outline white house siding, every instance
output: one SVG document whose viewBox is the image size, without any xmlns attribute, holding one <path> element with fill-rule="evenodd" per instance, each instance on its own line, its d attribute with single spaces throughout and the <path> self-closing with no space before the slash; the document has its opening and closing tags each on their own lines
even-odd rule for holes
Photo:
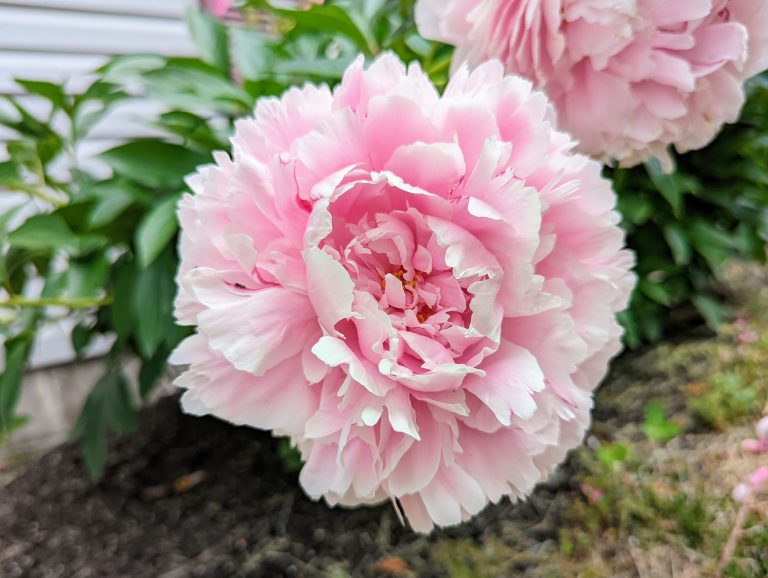
<svg viewBox="0 0 768 578">
<path fill-rule="evenodd" d="M 13 78 L 20 78 L 64 82 L 68 93 L 75 94 L 83 91 L 93 79 L 91 72 L 114 55 L 141 52 L 153 52 L 178 56 L 195 55 L 195 50 L 188 37 L 183 15 L 191 0 L 17 0 L 0 2 L 0 95 L 14 95 L 34 114 L 44 118 L 49 111 L 49 104 L 42 99 L 24 94 Z M 44 328 L 33 349 L 31 364 L 33 370 L 25 375 L 18 413 L 30 416 L 30 422 L 0 448 L 0 462 L 9 454 L 44 448 L 64 440 L 92 385 L 104 370 L 100 360 L 61 366 L 74 359 L 69 336 L 72 325 L 63 321 Z M 115 107 L 79 147 L 78 160 L 81 165 L 98 171 L 98 166 L 88 159 L 128 138 L 151 135 L 145 121 L 158 113 L 157 104 L 133 101 Z M 0 191 L 0 213 L 23 202 L 29 202 L 26 197 Z M 14 137 L 13 132 L 0 127 L 0 161 L 6 158 L 5 142 Z M 134 377 L 137 370 L 135 362 L 124 367 L 129 376 Z M 104 352 L 110 343 L 106 341 L 96 345 L 94 353 Z M 63 118 L 52 120 L 55 127 L 67 126 Z M 0 372 L 2 372 L 3 347 L 0 342 Z"/>
<path fill-rule="evenodd" d="M 194 0 L 16 0 L 0 2 L 0 95 L 13 95 L 34 114 L 43 119 L 49 111 L 49 104 L 41 98 L 24 94 L 13 78 L 64 82 L 68 93 L 80 93 L 93 80 L 92 71 L 114 55 L 142 52 L 153 52 L 176 56 L 195 55 L 195 49 L 189 38 L 184 20 L 185 9 Z M 88 139 L 79 147 L 78 156 L 82 166 L 98 169 L 89 159 L 125 139 L 152 135 L 145 121 L 158 113 L 157 105 L 134 101 L 118 105 L 92 131 Z M 41 367 L 53 365 L 72 360 L 73 354 L 69 340 L 70 325 L 63 322 L 45 328 L 33 351 L 32 367 Z M 0 191 L 0 213 L 24 201 L 24 197 Z M 5 142 L 14 137 L 14 132 L 0 126 L 0 161 L 6 158 Z M 53 119 L 54 127 L 66 127 L 65 118 Z"/>
</svg>

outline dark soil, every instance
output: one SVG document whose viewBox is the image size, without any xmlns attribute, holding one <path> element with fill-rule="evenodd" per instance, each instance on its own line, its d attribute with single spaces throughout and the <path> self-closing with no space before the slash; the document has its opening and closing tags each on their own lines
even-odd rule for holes
<svg viewBox="0 0 768 578">
<path fill-rule="evenodd" d="M 555 495 L 569 488 L 565 468 L 524 504 L 492 506 L 470 523 L 423 537 L 401 526 L 390 506 L 345 510 L 310 501 L 299 489 L 295 473 L 285 473 L 277 456 L 277 442 L 266 433 L 232 426 L 212 418 L 195 418 L 180 414 L 176 398 L 166 398 L 141 414 L 139 435 L 114 441 L 103 479 L 95 485 L 88 479 L 77 446 L 66 446 L 45 455 L 0 491 L 0 577 L 132 577 L 240 576 L 259 577 L 367 576 L 388 575 L 387 568 L 399 575 L 444 576 L 444 572 L 429 563 L 429 547 L 443 538 L 464 538 L 478 543 L 493 535 L 523 550 L 546 548 L 556 534 L 560 499 Z M 406 559 L 408 570 L 401 570 L 402 560 L 385 560 L 393 553 Z M 530 557 L 520 556 L 520 570 L 533 563 Z"/>
<path fill-rule="evenodd" d="M 70 445 L 55 450 L 29 465 L 0 491 L 0 577 L 147 577 L 178 578 L 193 576 L 365 578 L 379 576 L 443 578 L 449 566 L 451 576 L 479 577 L 462 558 L 481 549 L 491 558 L 503 551 L 505 576 L 565 576 L 545 569 L 548 560 L 558 552 L 558 533 L 567 510 L 579 489 L 578 459 L 570 459 L 524 503 L 492 505 L 468 523 L 423 537 L 402 526 L 390 505 L 346 510 L 311 501 L 299 489 L 296 472 L 287 472 L 279 458 L 278 442 L 267 433 L 233 426 L 212 418 L 196 418 L 180 414 L 177 397 L 163 399 L 141 413 L 137 435 L 112 440 L 104 476 L 96 485 L 88 479 L 78 447 Z M 665 377 L 653 368 L 653 348 L 624 355 L 614 365 L 612 374 L 598 394 L 592 434 L 606 440 L 617 429 L 643 420 L 643 409 L 650 399 L 663 398 L 671 411 L 686 403 Z M 688 339 L 701 339 L 707 330 L 688 326 Z M 481 575 L 497 578 L 498 571 Z"/>
</svg>

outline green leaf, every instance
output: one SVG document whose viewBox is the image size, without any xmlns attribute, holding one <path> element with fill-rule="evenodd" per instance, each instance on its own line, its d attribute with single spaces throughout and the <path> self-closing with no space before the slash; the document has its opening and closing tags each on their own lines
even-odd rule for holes
<svg viewBox="0 0 768 578">
<path fill-rule="evenodd" d="M 156 125 L 163 130 L 179 135 L 187 141 L 198 144 L 212 151 L 226 149 L 228 146 L 227 141 L 228 135 L 226 131 L 211 126 L 207 119 L 187 111 L 172 110 L 161 115 Z"/>
<path fill-rule="evenodd" d="M 654 210 L 653 202 L 647 197 L 639 194 L 635 191 L 629 191 L 619 194 L 618 206 L 619 210 L 625 219 L 635 225 L 641 225 L 647 222 L 653 214 Z"/>
<path fill-rule="evenodd" d="M 266 9 L 293 22 L 296 30 L 303 32 L 325 32 L 333 37 L 341 35 L 350 39 L 360 51 L 371 57 L 378 52 L 378 48 L 368 32 L 363 29 L 345 10 L 338 6 L 330 4 L 321 5 L 315 4 L 308 10 L 301 9 L 293 10 L 280 9 L 273 6 L 266 0 L 252 0 L 248 3 Z"/>
<path fill-rule="evenodd" d="M 0 183 L 7 185 L 8 184 L 18 182 L 20 177 L 18 165 L 11 161 L 0 162 Z"/>
<path fill-rule="evenodd" d="M 105 292 L 104 288 L 111 264 L 105 251 L 100 251 L 85 258 L 75 259 L 70 262 L 65 272 L 64 295 L 70 298 L 81 298 L 94 297 Z"/>
<path fill-rule="evenodd" d="M 652 343 L 658 342 L 663 337 L 665 319 L 652 311 L 639 313 L 635 318 L 645 340 Z"/>
<path fill-rule="evenodd" d="M 0 443 L 2 443 L 6 437 L 25 426 L 29 421 L 30 419 L 28 415 L 15 415 L 10 418 L 10 422 L 4 426 L 0 426 Z"/>
<path fill-rule="evenodd" d="M 178 189 L 183 187 L 185 177 L 191 173 L 200 165 L 211 160 L 209 156 L 178 145 L 158 140 L 142 139 L 132 141 L 101 153 L 100 157 L 118 174 L 128 179 L 151 188 L 166 189 Z"/>
<path fill-rule="evenodd" d="M 115 56 L 95 72 L 102 75 L 102 81 L 107 83 L 120 85 L 125 84 L 131 84 L 140 81 L 144 74 L 152 70 L 160 69 L 167 64 L 168 59 L 162 55 L 149 53 L 140 53 Z"/>
<path fill-rule="evenodd" d="M 146 400 L 154 389 L 167 366 L 168 352 L 167 348 L 158 348 L 152 358 L 143 361 L 138 377 L 139 383 L 139 391 L 142 400 Z"/>
<path fill-rule="evenodd" d="M 62 251 L 75 255 L 88 252 L 105 246 L 107 239 L 103 235 L 93 234 L 87 234 L 75 235 L 63 215 L 69 210 L 75 209 L 75 205 L 69 205 L 53 213 L 41 214 L 32 216 L 16 229 L 9 234 L 8 239 L 11 246 L 47 254 L 52 254 Z"/>
<path fill-rule="evenodd" d="M 289 439 L 285 438 L 279 438 L 277 442 L 277 454 L 281 462 L 283 468 L 286 473 L 296 473 L 300 471 L 303 465 L 300 454 L 296 448 L 291 444 Z"/>
<path fill-rule="evenodd" d="M 113 105 L 122 100 L 130 98 L 129 94 L 118 85 L 99 78 L 88 87 L 85 92 L 75 97 L 73 115 L 73 126 L 76 138 L 82 138 L 110 111 Z"/>
<path fill-rule="evenodd" d="M 150 96 L 175 108 L 185 110 L 194 110 L 199 109 L 218 112 L 230 115 L 241 115 L 252 108 L 254 100 L 244 89 L 236 85 L 215 68 L 199 60 L 187 59 L 171 59 L 164 67 L 144 73 L 141 78 Z"/>
<path fill-rule="evenodd" d="M 187 23 L 190 30 L 190 35 L 198 48 L 204 61 L 214 66 L 229 77 L 230 72 L 230 64 L 227 27 L 218 19 L 209 13 L 195 7 L 190 7 L 187 12 Z"/>
<path fill-rule="evenodd" d="M 112 284 L 112 293 L 113 301 L 109 308 L 109 320 L 120 341 L 126 341 L 135 328 L 137 321 L 134 311 L 134 286 L 138 272 L 133 262 L 123 258 L 114 265 L 114 278 Z"/>
<path fill-rule="evenodd" d="M 648 439 L 656 441 L 667 441 L 675 437 L 680 433 L 681 429 L 680 425 L 668 419 L 662 406 L 658 401 L 653 401 L 646 406 L 645 411 L 645 419 L 642 425 L 643 431 Z"/>
<path fill-rule="evenodd" d="M 153 262 L 172 239 L 178 229 L 178 222 L 176 210 L 180 195 L 170 195 L 151 208 L 138 225 L 135 236 L 135 244 L 137 260 L 140 267 L 145 268 Z"/>
<path fill-rule="evenodd" d="M 118 217 L 129 207 L 134 204 L 136 200 L 134 196 L 127 192 L 124 188 L 116 187 L 113 194 L 102 198 L 94 204 L 88 213 L 87 220 L 88 227 L 92 229 L 102 227 L 110 224 Z"/>
<path fill-rule="evenodd" d="M 692 244 L 698 253 L 704 257 L 713 271 L 717 272 L 726 259 L 732 255 L 735 249 L 735 245 L 734 241 L 730 235 L 716 226 L 706 221 L 699 219 L 692 224 L 689 229 L 689 234 Z"/>
<path fill-rule="evenodd" d="M 618 313 L 617 320 L 625 330 L 624 337 L 624 341 L 629 348 L 634 349 L 640 346 L 642 342 L 640 331 L 630 309 Z"/>
<path fill-rule="evenodd" d="M 127 434 L 135 431 L 135 413 L 128 383 L 119 366 L 119 361 L 111 359 L 112 366 L 96 384 L 88 397 L 71 436 L 80 440 L 87 470 L 92 479 L 97 480 L 101 475 L 105 461 L 107 436 L 109 430 Z"/>
<path fill-rule="evenodd" d="M 296 76 L 304 78 L 317 78 L 325 80 L 337 80 L 341 78 L 344 72 L 351 62 L 351 60 L 341 58 L 335 59 L 294 59 L 271 62 L 270 73 L 282 76 L 291 77 Z"/>
<path fill-rule="evenodd" d="M 597 456 L 600 462 L 609 469 L 616 469 L 620 468 L 622 464 L 628 460 L 630 456 L 630 448 L 626 444 L 615 442 L 617 443 L 604 444 L 597 448 Z"/>
<path fill-rule="evenodd" d="M 709 327 L 714 331 L 718 330 L 722 323 L 726 314 L 727 310 L 723 305 L 711 297 L 706 295 L 697 295 L 692 298 L 693 304 L 704 319 Z"/>
<path fill-rule="evenodd" d="M 73 327 L 70 338 L 72 345 L 78 358 L 80 358 L 91 341 L 94 334 L 92 323 L 82 322 Z"/>
<path fill-rule="evenodd" d="M 8 241 L 13 246 L 33 250 L 55 251 L 59 249 L 73 252 L 79 250 L 80 244 L 77 237 L 71 230 L 64 219 L 57 213 L 35 215 L 29 218 L 20 226 L 9 234 Z"/>
<path fill-rule="evenodd" d="M 233 27 L 230 32 L 232 45 L 232 57 L 233 63 L 239 72 L 247 79 L 254 79 L 263 77 L 275 60 L 271 50 L 274 37 L 265 32 L 248 27 Z"/>
<path fill-rule="evenodd" d="M 663 229 L 665 238 L 674 258 L 676 264 L 683 266 L 689 264 L 692 258 L 692 248 L 685 231 L 678 223 L 668 223 Z"/>
<path fill-rule="evenodd" d="M 681 218 L 683 210 L 683 195 L 684 191 L 681 186 L 681 183 L 677 174 L 664 172 L 659 161 L 655 158 L 651 158 L 646 163 L 646 170 L 652 181 L 658 190 L 671 206 L 676 217 Z"/>
<path fill-rule="evenodd" d="M 0 238 L 3 238 L 6 234 L 8 228 L 12 225 L 15 218 L 26 206 L 24 203 L 15 207 L 5 209 L 3 213 L 0 216 Z"/>
<path fill-rule="evenodd" d="M 45 81 L 17 79 L 15 82 L 25 89 L 27 93 L 40 96 L 51 102 L 55 108 L 69 111 L 70 107 L 67 101 L 67 97 L 62 86 L 57 84 Z"/>
<path fill-rule="evenodd" d="M 653 282 L 646 278 L 644 278 L 639 281 L 638 286 L 642 293 L 646 295 L 649 299 L 667 307 L 670 307 L 673 303 L 673 299 L 664 285 L 660 283 Z"/>
<path fill-rule="evenodd" d="M 23 373 L 31 347 L 29 337 L 21 336 L 10 339 L 5 342 L 5 368 L 0 377 L 0 435 L 10 431 L 13 425 L 14 412 L 20 392 L 23 377 Z"/>
<path fill-rule="evenodd" d="M 132 309 L 136 322 L 136 334 L 138 349 L 142 357 L 146 359 L 151 358 L 165 338 L 175 325 L 173 317 L 173 301 L 176 289 L 174 284 L 175 264 L 170 251 L 165 251 L 160 257 L 152 262 L 148 267 L 137 272 L 134 282 L 132 301 Z"/>
</svg>

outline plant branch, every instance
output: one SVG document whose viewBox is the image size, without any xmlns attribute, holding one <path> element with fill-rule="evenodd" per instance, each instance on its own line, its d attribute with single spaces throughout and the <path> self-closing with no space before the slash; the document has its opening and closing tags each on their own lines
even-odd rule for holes
<svg viewBox="0 0 768 578">
<path fill-rule="evenodd" d="M 81 309 L 98 307 L 110 304 L 112 301 L 112 297 L 94 298 L 64 298 L 60 297 L 40 298 L 27 298 L 20 296 L 12 296 L 4 301 L 0 301 L 0 307 L 17 307 L 40 308 L 54 306 L 65 307 L 71 309 Z"/>
<path fill-rule="evenodd" d="M 753 505 L 753 496 L 751 491 L 743 502 L 742 502 L 737 514 L 733 527 L 729 535 L 726 543 L 723 549 L 716 573 L 718 577 L 724 576 L 725 569 L 728 567 L 735 553 L 740 538 L 743 531 L 747 516 Z"/>
</svg>

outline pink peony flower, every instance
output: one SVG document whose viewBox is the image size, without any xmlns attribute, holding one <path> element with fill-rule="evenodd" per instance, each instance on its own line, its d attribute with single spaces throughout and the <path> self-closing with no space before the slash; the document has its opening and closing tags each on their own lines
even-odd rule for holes
<svg viewBox="0 0 768 578">
<path fill-rule="evenodd" d="M 226 15 L 235 2 L 234 0 L 203 0 L 201 4 L 203 9 L 204 10 L 220 18 Z"/>
<path fill-rule="evenodd" d="M 179 379 L 184 409 L 289 436 L 305 458 L 299 482 L 311 497 L 348 505 L 396 499 L 412 526 L 419 531 L 458 523 L 504 496 L 521 499 L 579 443 L 590 420 L 591 395 L 621 343 L 615 313 L 625 307 L 634 282 L 610 184 L 600 176 L 600 164 L 572 152 L 573 141 L 552 127 L 553 113 L 544 96 L 523 79 L 506 77 L 499 62 L 457 72 L 442 97 L 416 64 L 406 69 L 393 55 L 383 55 L 364 71 L 362 58 L 349 68 L 336 91 L 310 85 L 259 102 L 254 117 L 237 123 L 231 160 L 224 152 L 189 181 L 195 194 L 184 197 L 179 210 L 182 232 L 177 316 L 181 324 L 197 326 L 197 333 L 180 345 L 173 362 L 191 365 Z"/>
<path fill-rule="evenodd" d="M 206 11 L 220 18 L 224 17 L 236 4 L 236 0 L 202 0 L 201 7 Z M 284 0 L 281 2 L 275 2 L 275 5 L 284 5 L 288 7 L 304 6 L 308 7 L 312 4 L 323 4 L 325 0 Z"/>
<path fill-rule="evenodd" d="M 519 73 L 547 91 L 557 110 L 561 125 L 579 139 L 582 151 L 605 160 L 614 159 L 629 167 L 656 155 L 670 169 L 669 144 L 681 152 L 703 147 L 712 140 L 724 122 L 736 122 L 744 100 L 743 81 L 768 67 L 768 1 L 756 0 L 418 0 L 417 21 L 422 35 L 458 46 L 456 62 L 468 61 L 472 66 L 490 58 L 500 58 L 509 72 Z"/>
</svg>

